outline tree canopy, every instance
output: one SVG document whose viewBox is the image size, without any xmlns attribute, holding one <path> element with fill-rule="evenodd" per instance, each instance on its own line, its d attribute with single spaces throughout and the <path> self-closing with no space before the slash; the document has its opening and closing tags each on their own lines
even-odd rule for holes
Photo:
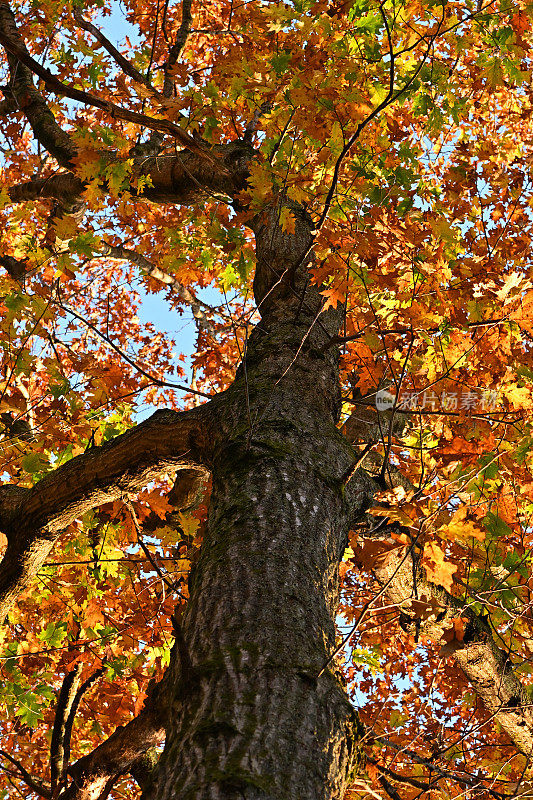
<svg viewBox="0 0 533 800">
<path fill-rule="evenodd" d="M 327 487 L 313 499 L 272 492 L 282 526 L 311 525 L 328 505 L 328 486 L 353 507 L 340 553 L 327 539 L 330 575 L 340 575 L 340 606 L 327 587 L 319 593 L 338 623 L 333 644 L 322 622 L 301 617 L 323 649 L 322 662 L 297 668 L 311 687 L 327 674 L 344 681 L 353 707 L 357 756 L 340 757 L 322 798 L 520 798 L 533 796 L 533 524 L 533 355 L 532 208 L 533 114 L 532 7 L 524 0 L 293 0 L 285 2 L 106 0 L 5 3 L 0 2 L 2 65 L 0 209 L 0 400 L 2 483 L 0 487 L 1 735 L 1 795 L 76 800 L 128 797 L 140 787 L 147 797 L 171 797 L 152 776 L 181 697 L 200 679 L 193 621 L 216 616 L 217 598 L 205 600 L 222 560 L 215 537 L 204 548 L 211 486 L 218 486 L 209 513 L 211 529 L 233 517 L 220 487 L 236 500 L 243 463 L 259 509 L 267 493 L 251 455 L 260 438 L 271 464 L 295 446 L 290 432 L 267 442 L 260 423 L 303 412 L 299 443 Z M 243 552 L 220 582 L 227 587 L 249 566 L 276 614 L 298 627 L 300 613 L 287 588 L 297 566 L 311 581 L 322 550 L 310 556 L 303 546 L 260 567 Z M 226 794 L 173 791 L 176 797 L 281 798 L 281 794 L 249 773 L 216 779 Z M 175 336 L 145 316 L 155 295 L 175 314 Z M 263 647 L 261 599 L 241 601 L 258 628 L 254 649 Z M 345 442 L 331 453 L 325 418 L 334 418 Z M 192 354 L 178 333 L 185 324 L 195 331 Z M 242 444 L 220 457 L 229 428 Z M 186 610 L 193 582 L 202 611 Z M 270 536 L 264 534 L 260 550 L 268 560 Z M 241 651 L 231 669 L 246 673 Z M 301 798 L 320 797 L 302 784 Z"/>
</svg>

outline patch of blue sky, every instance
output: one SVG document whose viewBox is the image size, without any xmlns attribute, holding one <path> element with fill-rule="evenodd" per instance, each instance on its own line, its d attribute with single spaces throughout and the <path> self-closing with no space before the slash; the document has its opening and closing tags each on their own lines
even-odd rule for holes
<svg viewBox="0 0 533 800">
<path fill-rule="evenodd" d="M 137 44 L 140 40 L 137 27 L 127 20 L 125 10 L 123 5 L 119 0 L 111 3 L 110 8 L 111 14 L 94 19 L 95 24 L 100 24 L 102 30 L 108 38 L 116 40 L 119 44 L 125 41 L 126 36 L 133 45 Z"/>
<path fill-rule="evenodd" d="M 163 293 L 149 294 L 140 290 L 140 304 L 136 314 L 142 323 L 152 323 L 158 331 L 164 333 L 166 337 L 174 340 L 176 344 L 173 355 L 173 362 L 175 366 L 184 370 L 184 376 L 178 380 L 190 386 L 192 378 L 192 367 L 191 360 L 194 353 L 197 335 L 197 328 L 191 309 L 185 306 L 182 313 L 170 306 Z M 212 306 L 218 306 L 224 303 L 224 297 L 215 287 L 211 286 L 201 290 L 194 289 L 197 297 L 204 302 Z M 137 421 L 141 421 L 152 413 L 153 409 L 149 406 L 142 406 L 136 416 Z M 176 382 L 177 378 L 171 378 L 171 382 Z M 177 397 L 184 394 L 177 391 Z"/>
</svg>

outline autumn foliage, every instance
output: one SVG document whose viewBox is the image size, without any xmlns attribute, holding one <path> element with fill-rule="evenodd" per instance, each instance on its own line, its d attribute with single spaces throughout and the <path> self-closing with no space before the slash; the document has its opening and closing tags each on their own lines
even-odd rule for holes
<svg viewBox="0 0 533 800">
<path fill-rule="evenodd" d="M 508 0 L 358 0 L 341 3 L 319 0 L 266 3 L 207 0 L 201 4 L 98 0 L 81 5 L 50 0 L 1 7 L 2 65 L 0 215 L 0 445 L 3 483 L 29 489 L 63 465 L 122 434 L 158 408 L 192 409 L 231 386 L 258 316 L 252 289 L 256 252 L 249 221 L 278 202 L 280 229 L 293 236 L 300 209 L 313 219 L 313 261 L 308 278 L 323 294 L 322 313 L 343 307 L 343 325 L 327 346 L 341 353 L 342 429 L 354 447 L 354 464 L 377 478 L 369 512 L 353 526 L 342 564 L 337 659 L 366 730 L 363 753 L 347 798 L 533 797 L 530 751 L 497 716 L 513 705 L 528 721 L 533 649 L 533 430 L 532 162 L 533 158 L 532 40 L 533 6 Z M 68 789 L 67 769 L 140 712 L 153 684 L 165 671 L 205 529 L 210 481 L 179 503 L 172 495 L 175 475 L 169 466 L 139 490 L 92 506 L 68 525 L 6 616 L 1 651 L 1 790 L 5 798 L 33 792 L 55 799 Z M 476 642 L 493 642 L 501 682 L 510 671 L 522 687 L 496 707 L 472 683 L 461 662 L 476 629 Z M 73 682 L 68 757 L 51 762 L 65 677 Z M 243 173 L 225 190 L 227 149 L 236 141 L 248 155 Z M 114 777 L 112 797 L 129 797 L 137 786 L 129 774 Z M 394 583 L 404 564 L 415 575 L 403 600 Z M 189 160 L 180 175 L 165 176 L 165 165 L 184 152 Z M 174 314 L 170 330 L 151 312 L 163 306 Z M 216 176 L 199 196 L 195 174 Z M 385 394 L 383 414 L 375 415 L 377 390 Z"/>
</svg>

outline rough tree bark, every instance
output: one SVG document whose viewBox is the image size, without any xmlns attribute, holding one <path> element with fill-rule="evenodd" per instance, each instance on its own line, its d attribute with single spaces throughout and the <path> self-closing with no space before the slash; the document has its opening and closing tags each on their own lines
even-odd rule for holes
<svg viewBox="0 0 533 800">
<path fill-rule="evenodd" d="M 467 678 L 488 712 L 494 717 L 518 750 L 530 759 L 533 753 L 533 711 L 530 692 L 513 672 L 513 664 L 508 653 L 501 649 L 494 640 L 492 631 L 486 619 L 441 588 L 430 583 L 425 577 L 424 572 L 409 548 L 395 547 L 376 563 L 374 570 L 377 580 L 386 590 L 388 599 L 398 607 L 403 629 L 417 635 L 423 634 L 436 643 L 442 642 L 445 634 L 453 628 L 454 619 L 461 617 L 465 625 L 464 640 L 443 647 L 443 654 L 452 655 Z"/>
<path fill-rule="evenodd" d="M 93 800 L 106 793 L 117 776 L 133 769 L 139 757 L 167 734 L 164 754 L 144 792 L 146 798 L 302 798 L 322 800 L 342 797 L 351 769 L 357 765 L 362 731 L 330 658 L 336 646 L 334 620 L 338 597 L 338 571 L 351 521 L 361 512 L 376 486 L 364 472 L 352 473 L 357 454 L 336 427 L 341 407 L 337 349 L 326 346 L 338 330 L 343 309 L 322 311 L 324 300 L 308 278 L 312 252 L 312 222 L 301 208 L 292 208 L 297 220 L 296 234 L 284 233 L 278 223 L 281 205 L 265 210 L 251 223 L 256 236 L 257 262 L 254 290 L 262 320 L 250 334 L 244 359 L 232 388 L 203 406 L 185 414 L 164 411 L 101 448 L 94 448 L 50 474 L 31 491 L 6 486 L 0 495 L 0 523 L 10 542 L 0 570 L 0 609 L 3 614 L 32 579 L 62 529 L 88 508 L 139 489 L 163 468 L 211 470 L 213 484 L 207 533 L 199 562 L 191 578 L 191 596 L 179 632 L 180 642 L 164 681 L 138 718 L 69 770 L 71 782 L 60 795 L 71 800 Z"/>
<path fill-rule="evenodd" d="M 154 784 L 145 793 L 145 798 L 207 798 L 340 799 L 358 748 L 360 734 L 356 716 L 333 669 L 321 671 L 335 646 L 334 618 L 338 588 L 338 565 L 345 547 L 350 518 L 366 496 L 356 479 L 346 492 L 345 477 L 354 461 L 354 453 L 335 427 L 340 407 L 336 350 L 322 348 L 339 326 L 340 310 L 320 313 L 323 301 L 316 287 L 308 284 L 312 222 L 298 209 L 296 235 L 282 233 L 274 207 L 254 221 L 258 260 L 254 288 L 262 319 L 250 336 L 244 360 L 233 386 L 227 393 L 214 450 L 208 530 L 190 585 L 191 596 L 181 625 L 190 662 L 175 671 L 173 701 L 168 720 L 167 741 Z"/>
</svg>

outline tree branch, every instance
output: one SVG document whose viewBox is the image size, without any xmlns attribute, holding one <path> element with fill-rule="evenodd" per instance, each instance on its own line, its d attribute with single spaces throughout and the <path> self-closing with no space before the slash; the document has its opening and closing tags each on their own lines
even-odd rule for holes
<svg viewBox="0 0 533 800">
<path fill-rule="evenodd" d="M 425 634 L 432 642 L 441 642 L 446 631 L 453 629 L 453 620 L 461 617 L 467 620 L 463 642 L 455 642 L 453 656 L 488 711 L 499 724 L 519 751 L 528 757 L 533 756 L 533 701 L 513 671 L 513 665 L 507 654 L 495 644 L 489 625 L 468 606 L 439 587 L 428 582 L 418 564 L 414 564 L 411 551 L 401 547 L 397 547 L 378 560 L 374 567 L 374 573 L 381 587 L 386 586 L 386 596 L 400 608 L 402 628 Z"/>
<path fill-rule="evenodd" d="M 124 726 L 119 728 L 104 742 L 91 753 L 78 761 L 69 770 L 72 781 L 68 788 L 60 795 L 61 800 L 97 800 L 105 790 L 110 780 L 127 772 L 141 756 L 153 747 L 161 745 L 165 738 L 164 716 L 160 710 L 148 703 L 139 715 Z"/>
<path fill-rule="evenodd" d="M 63 681 L 58 697 L 51 740 L 50 755 L 51 790 L 55 792 L 56 788 L 63 780 L 66 763 L 65 756 L 65 734 L 67 722 L 77 693 L 83 665 L 79 662 L 74 669 L 67 673 Z"/>
<path fill-rule="evenodd" d="M 146 556 L 147 560 L 159 576 L 161 580 L 171 592 L 176 591 L 177 586 L 166 578 L 152 555 L 143 540 L 141 528 L 133 505 L 127 500 L 125 504 L 128 509 L 137 535 L 137 542 Z"/>
<path fill-rule="evenodd" d="M 170 49 L 167 63 L 165 64 L 163 93 L 166 98 L 171 98 L 173 90 L 173 82 L 172 73 L 175 66 L 184 47 L 189 34 L 192 21 L 192 0 L 182 0 L 182 19 L 174 43 Z"/>
<path fill-rule="evenodd" d="M 0 41 L 7 51 L 11 77 L 10 84 L 11 98 L 7 97 L 8 108 L 14 104 L 25 114 L 37 139 L 50 154 L 63 166 L 71 166 L 74 158 L 77 154 L 77 149 L 70 137 L 58 124 L 44 99 L 34 86 L 32 78 L 32 72 L 24 62 L 29 59 L 33 62 L 16 27 L 14 14 L 7 3 L 0 1 Z"/>
<path fill-rule="evenodd" d="M 389 769 L 389 768 L 368 756 L 365 757 L 367 761 L 375 766 L 379 771 L 384 773 L 387 776 L 392 778 L 396 781 L 418 788 L 424 791 L 428 791 L 432 788 L 431 784 L 411 777 L 402 775 Z"/>
<path fill-rule="evenodd" d="M 58 301 L 53 301 L 53 304 L 65 311 L 84 325 L 95 334 L 127 363 L 148 380 L 153 385 L 175 389 L 200 396 L 209 398 L 212 396 L 188 386 L 167 381 L 151 374 L 145 370 L 142 366 L 128 355 L 124 350 L 114 343 L 108 335 L 102 332 L 94 325 L 81 315 L 68 306 Z"/>
<path fill-rule="evenodd" d="M 225 400 L 222 396 L 207 404 L 186 412 L 158 411 L 141 424 L 100 447 L 94 447 L 49 473 L 31 489 L 7 485 L 0 488 L 0 529 L 7 535 L 8 545 L 0 567 L 0 621 L 4 618 L 18 594 L 29 585 L 44 562 L 62 530 L 89 509 L 139 490 L 165 470 L 194 466 L 207 472 L 211 461 L 217 407 Z"/>
<path fill-rule="evenodd" d="M 70 750 L 72 733 L 75 716 L 81 700 L 83 696 L 97 679 L 102 676 L 105 670 L 101 667 L 91 674 L 79 687 L 76 692 L 68 714 L 64 729 L 63 745 L 64 753 L 64 772 L 68 769 L 70 757 Z"/>
<path fill-rule="evenodd" d="M 474 776 L 466 775 L 454 774 L 448 769 L 444 769 L 435 763 L 434 759 L 430 760 L 422 757 L 415 752 L 402 745 L 396 743 L 385 737 L 376 737 L 376 741 L 410 758 L 413 762 L 426 767 L 433 775 L 433 777 L 440 776 L 446 779 L 452 779 L 458 783 L 476 790 L 480 787 L 480 779 Z M 496 791 L 489 786 L 482 787 L 488 796 L 496 799 L 494 800 L 513 800 L 513 798 Z"/>
<path fill-rule="evenodd" d="M 12 30 L 3 26 L 4 20 L 11 20 L 11 25 L 14 26 L 12 13 L 6 3 L 0 2 L 0 42 L 5 49 L 29 70 L 40 77 L 44 82 L 48 90 L 56 94 L 68 97 L 73 100 L 104 110 L 112 117 L 141 125 L 150 129 L 170 134 L 185 147 L 198 154 L 207 161 L 214 164 L 214 158 L 206 148 L 181 128 L 169 120 L 152 118 L 144 114 L 125 109 L 111 102 L 64 83 L 45 67 L 44 67 L 29 54 L 17 32 L 14 36 Z"/>
<path fill-rule="evenodd" d="M 166 273 L 139 253 L 123 246 L 115 246 L 103 242 L 102 249 L 102 255 L 122 260 L 126 260 L 138 266 L 149 276 L 174 289 L 182 300 L 191 308 L 194 317 L 200 328 L 206 330 L 213 336 L 214 332 L 213 326 L 207 315 L 206 311 L 212 311 L 210 307 L 200 301 L 193 292 L 182 284 L 173 276 Z"/>
<path fill-rule="evenodd" d="M 19 774 L 18 776 L 24 781 L 29 788 L 41 797 L 45 798 L 45 800 L 49 800 L 51 797 L 51 792 L 50 787 L 46 786 L 35 780 L 32 777 L 23 766 L 23 765 L 12 756 L 3 750 L 0 750 L 0 754 L 16 767 Z"/>
<path fill-rule="evenodd" d="M 73 3 L 73 17 L 80 27 L 85 31 L 91 34 L 113 59 L 125 74 L 132 78 L 136 82 L 146 86 L 156 96 L 158 93 L 148 80 L 141 74 L 129 60 L 124 57 L 104 34 L 92 23 L 83 17 L 82 6 Z"/>
<path fill-rule="evenodd" d="M 159 759 L 159 755 L 155 747 L 147 751 L 134 762 L 129 771 L 131 775 L 138 784 L 143 793 L 147 790 L 155 773 L 155 769 Z"/>
<path fill-rule="evenodd" d="M 18 104 L 13 97 L 7 96 L 5 97 L 7 98 L 0 102 L 0 118 L 6 117 L 16 112 L 19 108 Z M 6 95 L 7 90 L 5 86 L 3 89 L 4 95 Z"/>
<path fill-rule="evenodd" d="M 22 282 L 27 271 L 26 261 L 16 259 L 13 257 L 0 255 L 0 266 L 4 267 L 10 276 L 10 277 L 19 282 Z"/>
<path fill-rule="evenodd" d="M 124 726 L 117 728 L 109 738 L 89 754 L 83 757 L 68 769 L 68 775 L 72 778 L 72 782 L 59 796 L 59 800 L 96 800 L 105 796 L 106 790 L 118 776 L 131 772 L 136 779 L 148 780 L 145 755 L 165 742 L 165 727 L 170 709 L 172 693 L 177 674 L 181 673 L 180 657 L 178 645 L 174 644 L 170 656 L 170 663 L 163 677 L 151 690 L 140 714 Z"/>
<path fill-rule="evenodd" d="M 133 197 L 158 203 L 191 204 L 211 195 L 234 197 L 246 187 L 250 163 L 256 153 L 251 146 L 240 140 L 215 146 L 211 149 L 216 164 L 209 163 L 197 154 L 185 150 L 171 155 L 135 159 L 133 169 L 135 177 L 147 177 L 149 185 L 144 187 L 141 194 L 132 184 L 126 189 Z M 84 191 L 86 184 L 71 172 L 60 172 L 45 178 L 36 179 L 13 186 L 8 190 L 11 202 L 23 202 L 39 198 L 72 199 L 78 198 Z M 105 180 L 101 187 L 105 189 Z"/>
</svg>

